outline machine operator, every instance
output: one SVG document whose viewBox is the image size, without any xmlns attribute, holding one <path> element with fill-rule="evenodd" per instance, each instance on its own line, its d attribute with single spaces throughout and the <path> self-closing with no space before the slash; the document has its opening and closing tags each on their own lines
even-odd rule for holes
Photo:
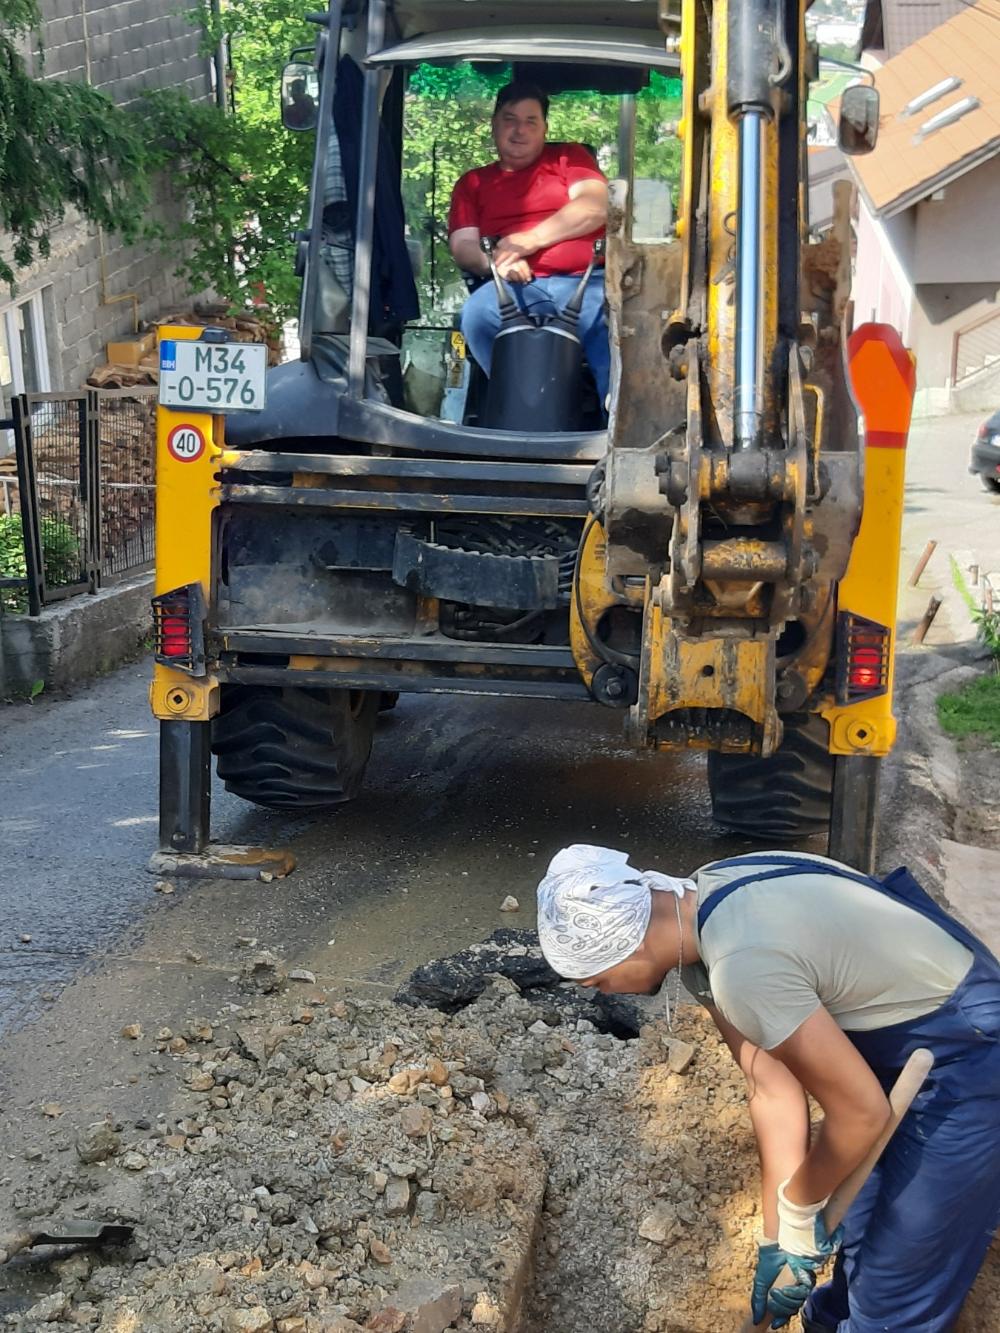
<svg viewBox="0 0 1000 1333">
<path fill-rule="evenodd" d="M 763 1230 L 750 1300 L 755 1323 L 770 1314 L 779 1328 L 801 1310 L 805 1333 L 945 1333 L 953 1327 L 1000 1220 L 1000 965 L 981 942 L 950 916 L 901 868 L 880 882 L 829 859 L 784 852 L 763 852 L 708 864 L 686 880 L 631 868 L 624 853 L 578 845 L 557 854 L 537 891 L 540 947 L 556 973 L 605 992 L 656 993 L 671 969 L 706 1004 L 747 1078 L 762 1175 Z M 832 1235 L 824 1227 L 823 1210 L 830 1195 L 866 1156 L 890 1118 L 887 1093 L 912 1051 L 929 1047 L 936 1064 L 846 1217 Z M 821 1105 L 825 1118 L 811 1146 L 806 1092 Z M 816 1288 L 817 1269 L 836 1252 L 832 1280 Z M 786 1264 L 796 1279 L 791 1286 L 774 1285 Z"/>
<path fill-rule="evenodd" d="M 448 222 L 450 251 L 460 269 L 481 277 L 489 276 L 489 263 L 479 246 L 481 236 L 500 237 L 494 253 L 498 272 L 512 286 L 519 303 L 528 314 L 550 315 L 563 308 L 591 260 L 594 241 L 604 235 L 608 196 L 606 180 L 589 151 L 580 144 L 546 143 L 548 99 L 542 90 L 530 84 L 514 82 L 499 89 L 491 124 L 498 161 L 465 173 L 454 186 Z M 608 393 L 610 358 L 604 303 L 604 270 L 595 268 L 586 289 L 579 320 L 580 337 L 603 405 Z M 469 298 L 462 313 L 461 330 L 477 362 L 488 375 L 493 341 L 501 326 L 494 285 L 484 282 Z"/>
</svg>

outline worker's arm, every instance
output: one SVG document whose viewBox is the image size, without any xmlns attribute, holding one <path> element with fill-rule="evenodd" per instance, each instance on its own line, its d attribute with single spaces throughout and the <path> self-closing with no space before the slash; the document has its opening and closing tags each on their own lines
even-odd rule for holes
<svg viewBox="0 0 1000 1333">
<path fill-rule="evenodd" d="M 806 1156 L 809 1132 L 808 1106 L 803 1086 L 785 1064 L 749 1041 L 715 1007 L 710 1007 L 710 1013 L 747 1080 L 750 1115 L 757 1143 L 760 1163 L 764 1235 L 773 1239 L 778 1235 L 777 1186 L 796 1172 Z"/>
<path fill-rule="evenodd" d="M 785 1041 L 772 1052 L 820 1105 L 825 1115 L 813 1145 L 787 1181 L 785 1197 L 793 1205 L 809 1205 L 826 1199 L 864 1158 L 883 1129 L 890 1115 L 889 1101 L 871 1069 L 827 1011 L 821 1006 Z"/>
<path fill-rule="evenodd" d="M 450 252 L 457 266 L 462 270 L 481 276 L 486 276 L 489 272 L 489 261 L 480 248 L 481 238 L 479 228 L 470 226 L 460 228 L 450 233 L 448 242 Z"/>
<path fill-rule="evenodd" d="M 605 225 L 607 217 L 608 191 L 606 181 L 589 178 L 572 183 L 568 188 L 569 201 L 559 210 L 528 230 L 512 233 L 499 241 L 496 251 L 498 262 L 502 258 L 529 258 L 538 251 L 560 242 L 587 235 Z"/>
</svg>

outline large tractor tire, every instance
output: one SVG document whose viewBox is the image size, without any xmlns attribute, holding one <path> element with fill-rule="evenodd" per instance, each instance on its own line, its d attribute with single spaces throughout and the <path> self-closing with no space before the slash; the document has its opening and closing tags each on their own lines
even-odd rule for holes
<svg viewBox="0 0 1000 1333">
<path fill-rule="evenodd" d="M 329 807 L 353 799 L 358 793 L 370 752 L 380 698 L 378 691 L 224 686 L 221 711 L 213 723 L 212 748 L 217 757 L 217 773 L 229 791 L 258 805 L 279 810 L 308 810 Z"/>
<path fill-rule="evenodd" d="M 797 713 L 783 716 L 784 736 L 778 751 L 768 757 L 710 752 L 708 756 L 708 778 L 714 819 L 719 823 L 743 835 L 759 840 L 785 842 L 828 831 L 830 825 L 835 759 L 828 751 L 829 725 L 817 714 Z"/>
</svg>

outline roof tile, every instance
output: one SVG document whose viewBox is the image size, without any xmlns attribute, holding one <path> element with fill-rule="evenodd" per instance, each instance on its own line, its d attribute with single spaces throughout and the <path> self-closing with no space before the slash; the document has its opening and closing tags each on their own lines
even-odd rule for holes
<svg viewBox="0 0 1000 1333">
<path fill-rule="evenodd" d="M 874 73 L 881 99 L 879 139 L 875 150 L 869 155 L 851 159 L 851 167 L 876 215 L 891 214 L 918 198 L 947 183 L 1000 149 L 1000 0 L 978 0 L 898 54 Z M 982 106 L 917 143 L 914 138 L 920 126 L 932 117 L 970 95 L 978 98 Z M 907 103 L 950 75 L 963 79 L 963 85 L 913 116 L 901 119 L 899 114 Z"/>
</svg>

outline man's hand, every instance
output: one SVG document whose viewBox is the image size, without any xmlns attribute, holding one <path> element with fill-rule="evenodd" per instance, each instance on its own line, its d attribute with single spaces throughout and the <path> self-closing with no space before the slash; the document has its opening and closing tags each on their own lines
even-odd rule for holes
<svg viewBox="0 0 1000 1333">
<path fill-rule="evenodd" d="M 495 247 L 494 254 L 498 267 L 502 260 L 518 260 L 525 259 L 536 253 L 540 247 L 538 240 L 533 231 L 515 232 L 500 238 Z"/>
<path fill-rule="evenodd" d="M 816 1284 L 816 1269 L 821 1261 L 788 1254 L 774 1241 L 764 1239 L 758 1242 L 758 1254 L 751 1295 L 751 1313 L 755 1324 L 761 1323 L 767 1314 L 771 1315 L 773 1328 L 783 1328 L 801 1309 Z M 794 1279 L 790 1284 L 775 1288 L 774 1283 L 787 1265 Z"/>
<path fill-rule="evenodd" d="M 518 284 L 526 284 L 533 280 L 533 271 L 525 259 L 513 256 L 506 256 L 495 260 L 497 271 L 500 277 L 510 282 Z"/>
</svg>

